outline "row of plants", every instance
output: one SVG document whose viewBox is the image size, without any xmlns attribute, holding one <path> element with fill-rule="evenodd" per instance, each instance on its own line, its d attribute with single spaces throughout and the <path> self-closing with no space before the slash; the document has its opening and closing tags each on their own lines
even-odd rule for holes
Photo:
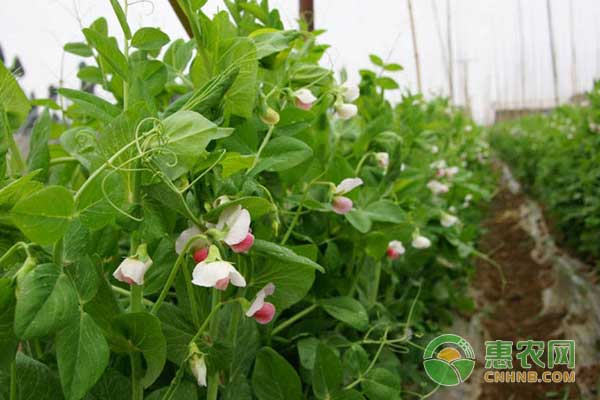
<svg viewBox="0 0 600 400">
<path fill-rule="evenodd" d="M 444 99 L 425 100 L 407 92 L 396 106 L 384 99 L 387 91 L 400 89 L 393 77 L 402 67 L 372 55 L 373 70 L 361 70 L 359 86 L 318 64 L 328 46 L 316 43 L 320 32 L 285 30 L 278 14 L 266 1 L 225 1 L 226 9 L 210 18 L 202 12 L 203 0 L 180 1 L 194 33 L 193 40 L 172 40 L 158 28 L 146 27 L 133 32 L 127 21 L 128 5 L 110 0 L 122 31 L 111 37 L 104 17 L 84 28 L 81 42 L 65 44 L 65 51 L 87 60 L 77 77 L 102 89 L 102 95 L 66 88 L 58 89 L 59 99 L 28 99 L 4 65 L 0 64 L 0 199 L 2 234 L 0 238 L 0 398 L 7 399 L 279 399 L 398 399 L 404 396 L 422 397 L 435 390 L 421 369 L 422 345 L 451 322 L 454 312 L 469 313 L 474 306 L 466 290 L 473 266 L 480 214 L 477 204 L 488 199 L 492 182 L 486 166 L 488 148 L 479 138 L 479 128 Z M 43 109 L 31 133 L 28 156 L 21 155 L 13 136 L 33 106 Z"/>
<path fill-rule="evenodd" d="M 501 158 L 508 163 L 516 177 L 524 184 L 525 188 L 543 204 L 563 243 L 591 262 L 598 259 L 600 252 L 597 244 L 600 239 L 600 191 L 599 186 L 600 172 L 596 166 L 600 157 L 600 82 L 595 82 L 593 90 L 588 93 L 582 104 L 561 106 L 546 115 L 536 115 L 495 125 L 490 134 L 490 142 Z"/>
</svg>

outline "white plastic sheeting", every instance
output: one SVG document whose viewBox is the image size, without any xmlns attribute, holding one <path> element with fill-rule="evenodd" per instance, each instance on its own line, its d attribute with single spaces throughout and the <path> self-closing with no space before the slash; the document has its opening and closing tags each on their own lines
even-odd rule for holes
<svg viewBox="0 0 600 400">
<path fill-rule="evenodd" d="M 550 50 L 546 0 L 413 0 L 416 27 L 425 94 L 448 93 L 447 15 L 450 10 L 453 56 L 454 99 L 457 104 L 465 104 L 465 92 L 469 94 L 474 115 L 481 122 L 491 122 L 494 107 L 552 106 L 554 102 L 554 88 Z M 27 89 L 43 97 L 49 84 L 76 85 L 77 58 L 61 52 L 64 42 L 81 40 L 80 28 L 102 14 L 108 18 L 112 33 L 119 34 L 119 28 L 107 0 L 2 0 L 0 7 L 0 41 L 9 59 L 16 54 L 20 55 L 27 73 L 22 82 Z M 416 91 L 416 77 L 408 12 L 407 0 L 315 0 L 316 29 L 327 29 L 321 40 L 332 46 L 323 62 L 337 70 L 346 67 L 352 79 L 358 79 L 358 69 L 370 66 L 367 54 L 374 53 L 405 66 L 405 71 L 395 74 L 404 88 Z M 557 67 L 559 99 L 564 102 L 573 94 L 590 88 L 594 78 L 600 70 L 600 43 L 599 36 L 600 2 L 596 0 L 551 0 Z M 132 0 L 129 12 L 132 26 L 159 26 L 173 38 L 184 37 L 184 32 L 166 0 Z M 295 24 L 298 13 L 298 0 L 272 0 L 271 4 L 279 9 L 287 26 Z M 209 13 L 225 8 L 220 0 L 209 0 L 206 9 Z M 573 53 L 576 60 L 576 69 L 572 69 Z"/>
</svg>

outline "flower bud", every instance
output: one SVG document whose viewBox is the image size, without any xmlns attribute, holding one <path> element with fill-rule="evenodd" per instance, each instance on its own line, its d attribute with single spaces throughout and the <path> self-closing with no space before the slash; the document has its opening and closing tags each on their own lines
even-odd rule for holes
<svg viewBox="0 0 600 400">
<path fill-rule="evenodd" d="M 352 209 L 353 205 L 353 204 L 352 200 L 344 196 L 335 196 L 332 203 L 333 211 L 336 213 L 341 215 L 346 214 Z"/>
<path fill-rule="evenodd" d="M 209 249 L 206 247 L 198 249 L 193 252 L 193 258 L 196 263 L 199 263 L 203 261 L 207 258 L 209 253 Z"/>
<path fill-rule="evenodd" d="M 297 107 L 306 110 L 310 110 L 313 104 L 317 99 L 314 95 L 308 88 L 302 88 L 294 92 L 295 102 Z"/>
<path fill-rule="evenodd" d="M 353 104 L 347 103 L 342 103 L 336 106 L 336 113 L 338 117 L 345 120 L 349 119 L 353 117 L 357 114 L 358 110 L 357 106 Z"/>
<path fill-rule="evenodd" d="M 250 306 L 246 313 L 246 316 L 254 318 L 258 323 L 262 324 L 266 324 L 272 321 L 274 317 L 276 311 L 275 306 L 271 303 L 265 302 L 265 298 L 273 294 L 275 290 L 275 286 L 273 283 L 269 283 L 262 289 L 257 293 L 255 298 L 253 302 Z"/>
<path fill-rule="evenodd" d="M 451 227 L 456 224 L 459 220 L 456 216 L 445 213 L 443 213 L 441 217 L 440 222 L 442 226 L 447 228 Z"/>
<path fill-rule="evenodd" d="M 417 235 L 413 237 L 412 246 L 417 249 L 425 249 L 430 247 L 431 246 L 431 242 L 428 238 L 421 235 Z"/>
<path fill-rule="evenodd" d="M 203 387 L 207 387 L 207 382 L 206 378 L 207 374 L 207 369 L 205 361 L 203 355 L 194 354 L 190 359 L 189 363 L 192 373 L 196 379 L 199 386 Z"/>
<path fill-rule="evenodd" d="M 405 249 L 403 245 L 400 241 L 395 240 L 388 242 L 388 246 L 386 251 L 387 257 L 391 260 L 395 260 L 405 253 Z"/>
<path fill-rule="evenodd" d="M 389 164 L 389 154 L 386 152 L 377 152 L 379 153 L 375 153 L 375 157 L 379 166 L 383 169 L 385 170 L 388 168 Z"/>
<path fill-rule="evenodd" d="M 132 257 L 128 257 L 123 260 L 113 274 L 113 278 L 130 285 L 143 285 L 144 281 L 144 276 L 146 272 L 152 264 L 152 261 L 149 257 L 145 262 Z"/>
<path fill-rule="evenodd" d="M 270 107 L 269 106 L 266 110 L 260 117 L 263 122 L 268 125 L 275 125 L 279 122 L 280 118 L 279 113 Z"/>
</svg>

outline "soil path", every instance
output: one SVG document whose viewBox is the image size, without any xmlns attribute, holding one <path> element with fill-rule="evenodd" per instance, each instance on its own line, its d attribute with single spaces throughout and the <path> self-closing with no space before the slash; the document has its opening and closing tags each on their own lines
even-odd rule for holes
<svg viewBox="0 0 600 400">
<path fill-rule="evenodd" d="M 493 262 L 482 260 L 478 262 L 476 275 L 472 283 L 477 306 L 477 319 L 482 329 L 482 340 L 503 340 L 516 342 L 522 340 L 581 339 L 572 335 L 583 336 L 584 343 L 577 342 L 577 355 L 595 342 L 598 336 L 598 321 L 592 313 L 599 311 L 591 309 L 595 302 L 579 296 L 579 288 L 573 288 L 585 267 L 575 260 L 567 259 L 567 268 L 572 273 L 567 277 L 561 275 L 557 260 L 567 257 L 555 246 L 548 231 L 538 206 L 520 192 L 518 185 L 512 178 L 506 167 L 500 167 L 503 171 L 502 183 L 497 194 L 493 199 L 486 219 L 483 224 L 484 232 L 480 245 L 481 252 L 488 255 Z M 476 391 L 478 400 L 530 400 L 554 398 L 563 399 L 578 399 L 597 398 L 592 382 L 598 378 L 597 355 L 584 358 L 583 366 L 578 364 L 576 383 L 563 384 L 495 383 L 481 383 Z M 477 378 L 481 379 L 484 354 L 478 356 L 479 374 Z M 519 363 L 513 358 L 513 366 L 518 370 Z M 594 295 L 588 292 L 585 296 Z"/>
</svg>

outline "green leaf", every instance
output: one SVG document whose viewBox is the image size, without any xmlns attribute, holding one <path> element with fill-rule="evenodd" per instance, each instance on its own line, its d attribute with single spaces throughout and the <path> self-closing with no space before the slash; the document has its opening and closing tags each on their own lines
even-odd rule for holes
<svg viewBox="0 0 600 400">
<path fill-rule="evenodd" d="M 120 207 L 125 198 L 125 185 L 121 174 L 112 172 L 101 174 L 88 185 L 84 188 L 79 197 L 76 205 L 77 213 L 83 224 L 93 230 L 99 229 L 114 221 L 118 212 L 115 207 Z"/>
<path fill-rule="evenodd" d="M 308 370 L 312 370 L 314 367 L 316 356 L 317 347 L 319 346 L 320 342 L 317 338 L 313 337 L 302 339 L 297 342 L 298 353 L 301 365 Z"/>
<path fill-rule="evenodd" d="M 121 336 L 117 344 L 118 351 L 131 353 L 140 352 L 145 360 L 146 366 L 146 371 L 141 381 L 145 388 L 149 387 L 158 377 L 162 371 L 166 360 L 166 343 L 165 338 L 162 332 L 160 320 L 151 314 L 143 312 L 137 313 L 130 313 L 117 317 L 113 322 L 115 329 Z"/>
<path fill-rule="evenodd" d="M 401 224 L 406 222 L 406 214 L 402 208 L 390 200 L 381 200 L 367 206 L 364 211 L 370 220 L 380 222 L 386 222 L 396 224 Z"/>
<path fill-rule="evenodd" d="M 59 332 L 56 337 L 56 353 L 59 372 L 63 389 L 67 400 L 80 400 L 98 380 L 102 375 L 108 363 L 110 352 L 106 341 L 101 330 L 87 313 L 82 312 L 78 318 Z"/>
<path fill-rule="evenodd" d="M 280 261 L 298 264 L 306 266 L 324 273 L 325 269 L 320 265 L 306 257 L 298 255 L 292 250 L 286 247 L 281 246 L 277 244 L 259 239 L 256 239 L 252 247 L 251 251 L 266 257 L 271 257 Z"/>
<path fill-rule="evenodd" d="M 31 107 L 27 97 L 10 71 L 6 67 L 0 60 L 0 110 L 4 110 L 8 114 L 9 120 L 9 131 L 15 130 L 22 125 L 26 118 Z"/>
<path fill-rule="evenodd" d="M 258 59 L 264 58 L 272 54 L 280 52 L 287 49 L 295 38 L 299 36 L 298 32 L 269 31 L 268 29 L 261 29 L 254 32 L 250 35 L 256 46 L 256 54 Z"/>
<path fill-rule="evenodd" d="M 369 321 L 368 315 L 363 305 L 358 301 L 350 297 L 344 296 L 342 297 L 337 297 L 321 300 L 320 303 L 321 307 L 331 316 L 349 325 L 358 330 L 363 330 L 368 327 Z"/>
<path fill-rule="evenodd" d="M 14 330 L 18 337 L 25 339 L 43 336 L 53 333 L 77 317 L 77 294 L 68 277 L 54 264 L 42 264 L 26 275 L 17 296 Z"/>
<path fill-rule="evenodd" d="M 42 245 L 47 245 L 52 244 L 61 238 L 65 232 L 67 228 L 73 213 L 74 205 L 73 197 L 70 192 L 66 188 L 58 186 L 48 186 L 18 201 L 12 209 L 11 214 L 15 223 L 24 234 L 31 240 Z"/>
<path fill-rule="evenodd" d="M 255 394 L 259 400 L 300 400 L 303 398 L 300 379 L 292 366 L 280 355 L 271 348 L 265 347 L 258 352 L 252 377 L 252 383 Z"/>
<path fill-rule="evenodd" d="M 361 387 L 370 400 L 399 400 L 401 397 L 401 383 L 399 375 L 383 368 L 376 368 L 371 371 L 361 383 Z"/>
<path fill-rule="evenodd" d="M 41 171 L 36 178 L 42 181 L 46 181 L 48 174 L 50 158 L 50 154 L 48 146 L 48 142 L 50 138 L 51 128 L 52 122 L 51 117 L 47 109 L 42 112 L 42 113 L 36 122 L 33 128 L 30 141 L 30 149 L 27 161 L 29 171 L 32 171 L 40 169 Z"/>
<path fill-rule="evenodd" d="M 384 69 L 384 70 L 392 72 L 398 71 L 402 71 L 404 69 L 400 64 L 394 63 L 389 63 L 391 64 L 387 64 L 383 67 Z"/>
<path fill-rule="evenodd" d="M 84 66 L 79 69 L 77 73 L 77 77 L 81 80 L 85 82 L 96 84 L 104 84 L 104 77 L 102 72 L 100 68 L 93 66 Z"/>
<path fill-rule="evenodd" d="M 183 380 L 177 387 L 171 395 L 170 399 L 183 400 L 198 400 L 198 385 L 188 381 Z M 150 395 L 145 398 L 145 400 L 163 400 L 165 395 L 169 389 L 169 386 L 153 391 Z"/>
<path fill-rule="evenodd" d="M 313 151 L 307 144 L 300 140 L 290 137 L 279 137 L 270 141 L 265 147 L 261 155 L 261 159 L 254 170 L 255 174 L 265 170 L 270 171 L 283 171 L 295 167 L 313 156 Z"/>
<path fill-rule="evenodd" d="M 275 293 L 269 297 L 269 302 L 274 304 L 278 313 L 303 299 L 311 288 L 315 278 L 315 268 L 300 264 L 273 260 L 264 262 L 255 274 L 249 284 L 253 292 L 256 292 L 269 283 L 274 283 L 276 287 Z"/>
<path fill-rule="evenodd" d="M 276 209 L 274 205 L 264 198 L 252 196 L 248 196 L 246 197 L 242 197 L 223 204 L 213 209 L 205 215 L 205 219 L 209 221 L 213 221 L 217 220 L 219 216 L 225 209 L 238 204 L 249 211 L 252 219 L 257 219 L 268 213 L 276 211 Z"/>
<path fill-rule="evenodd" d="M 343 378 L 343 373 L 342 364 L 337 354 L 327 345 L 320 343 L 317 348 L 314 366 L 312 373 L 312 381 L 313 391 L 316 397 L 320 399 L 328 399 L 332 398 L 333 394 L 337 392 L 341 389 Z"/>
<path fill-rule="evenodd" d="M 63 396 L 60 384 L 54 372 L 49 367 L 42 363 L 29 357 L 22 352 L 18 352 L 16 356 L 17 397 L 17 400 L 62 400 Z"/>
<path fill-rule="evenodd" d="M 42 188 L 42 184 L 34 179 L 36 175 L 38 175 L 40 171 L 34 171 L 15 180 L 9 183 L 0 189 L 0 209 L 4 210 L 8 210 L 14 206 L 20 199 Z"/>
<path fill-rule="evenodd" d="M 87 127 L 75 127 L 65 131 L 60 137 L 59 141 L 64 150 L 79 161 L 83 167 L 90 171 L 97 169 L 100 165 L 104 163 L 105 158 L 101 156 L 96 139 L 96 132 Z"/>
<path fill-rule="evenodd" d="M 377 66 L 382 67 L 384 64 L 383 60 L 378 56 L 373 54 L 369 55 L 369 58 L 372 63 Z"/>
<path fill-rule="evenodd" d="M 238 153 L 228 153 L 223 159 L 220 163 L 223 168 L 222 175 L 226 178 L 240 171 L 249 169 L 252 165 L 255 159 L 255 157 L 251 155 L 242 155 Z"/>
<path fill-rule="evenodd" d="M 123 9 L 117 0 L 110 0 L 111 5 L 115 13 L 123 31 L 126 38 L 131 40 L 131 31 L 129 26 L 127 20 L 125 13 Z"/>
<path fill-rule="evenodd" d="M 90 116 L 97 119 L 102 122 L 109 123 L 122 112 L 120 109 L 107 101 L 87 92 L 71 89 L 62 88 L 58 89 L 58 93 L 72 101 L 77 105 L 86 116 Z"/>
<path fill-rule="evenodd" d="M 131 42 L 131 45 L 141 50 L 145 50 L 150 51 L 159 49 L 169 42 L 170 40 L 169 36 L 157 28 L 145 27 L 135 32 Z"/>
<path fill-rule="evenodd" d="M 364 233 L 368 232 L 372 226 L 372 222 L 368 215 L 365 211 L 357 209 L 353 209 L 346 214 L 344 216 L 352 226 L 354 226 L 359 232 Z"/>
<path fill-rule="evenodd" d="M 15 306 L 16 301 L 15 296 L 15 291 L 10 278 L 0 278 L 0 347 L 2 350 L 0 353 L 0 371 L 7 370 L 14 357 L 18 342 L 13 329 L 14 322 Z"/>
<path fill-rule="evenodd" d="M 128 77 L 128 65 L 127 60 L 123 54 L 119 49 L 116 40 L 112 40 L 108 36 L 90 28 L 84 28 L 83 31 L 85 37 L 92 47 L 96 49 L 101 56 L 102 60 L 106 61 L 123 80 L 127 81 Z"/>
<path fill-rule="evenodd" d="M 86 44 L 81 42 L 73 42 L 69 43 L 64 44 L 64 50 L 67 52 L 83 57 L 91 57 L 93 56 L 93 52 L 91 48 Z"/>
<path fill-rule="evenodd" d="M 182 39 L 174 40 L 166 51 L 163 59 L 164 63 L 172 67 L 176 71 L 180 73 L 184 71 L 189 63 L 191 59 L 193 51 L 194 45 L 193 41 L 186 42 Z"/>
<path fill-rule="evenodd" d="M 376 79 L 376 84 L 382 88 L 385 89 L 395 89 L 399 88 L 399 86 L 397 82 L 391 78 L 387 77 L 380 77 Z"/>
<path fill-rule="evenodd" d="M 167 349 L 167 356 L 168 360 L 176 364 L 181 364 L 189 354 L 189 345 L 196 331 L 192 323 L 187 320 L 184 311 L 173 304 L 166 302 L 159 308 L 158 316 L 162 324 L 163 333 L 165 337 Z"/>
<path fill-rule="evenodd" d="M 100 277 L 95 265 L 90 256 L 86 254 L 82 255 L 80 254 L 78 259 L 72 264 L 68 266 L 68 272 L 75 286 L 78 293 L 80 303 L 85 303 L 91 300 L 95 296 L 99 289 Z"/>
</svg>

